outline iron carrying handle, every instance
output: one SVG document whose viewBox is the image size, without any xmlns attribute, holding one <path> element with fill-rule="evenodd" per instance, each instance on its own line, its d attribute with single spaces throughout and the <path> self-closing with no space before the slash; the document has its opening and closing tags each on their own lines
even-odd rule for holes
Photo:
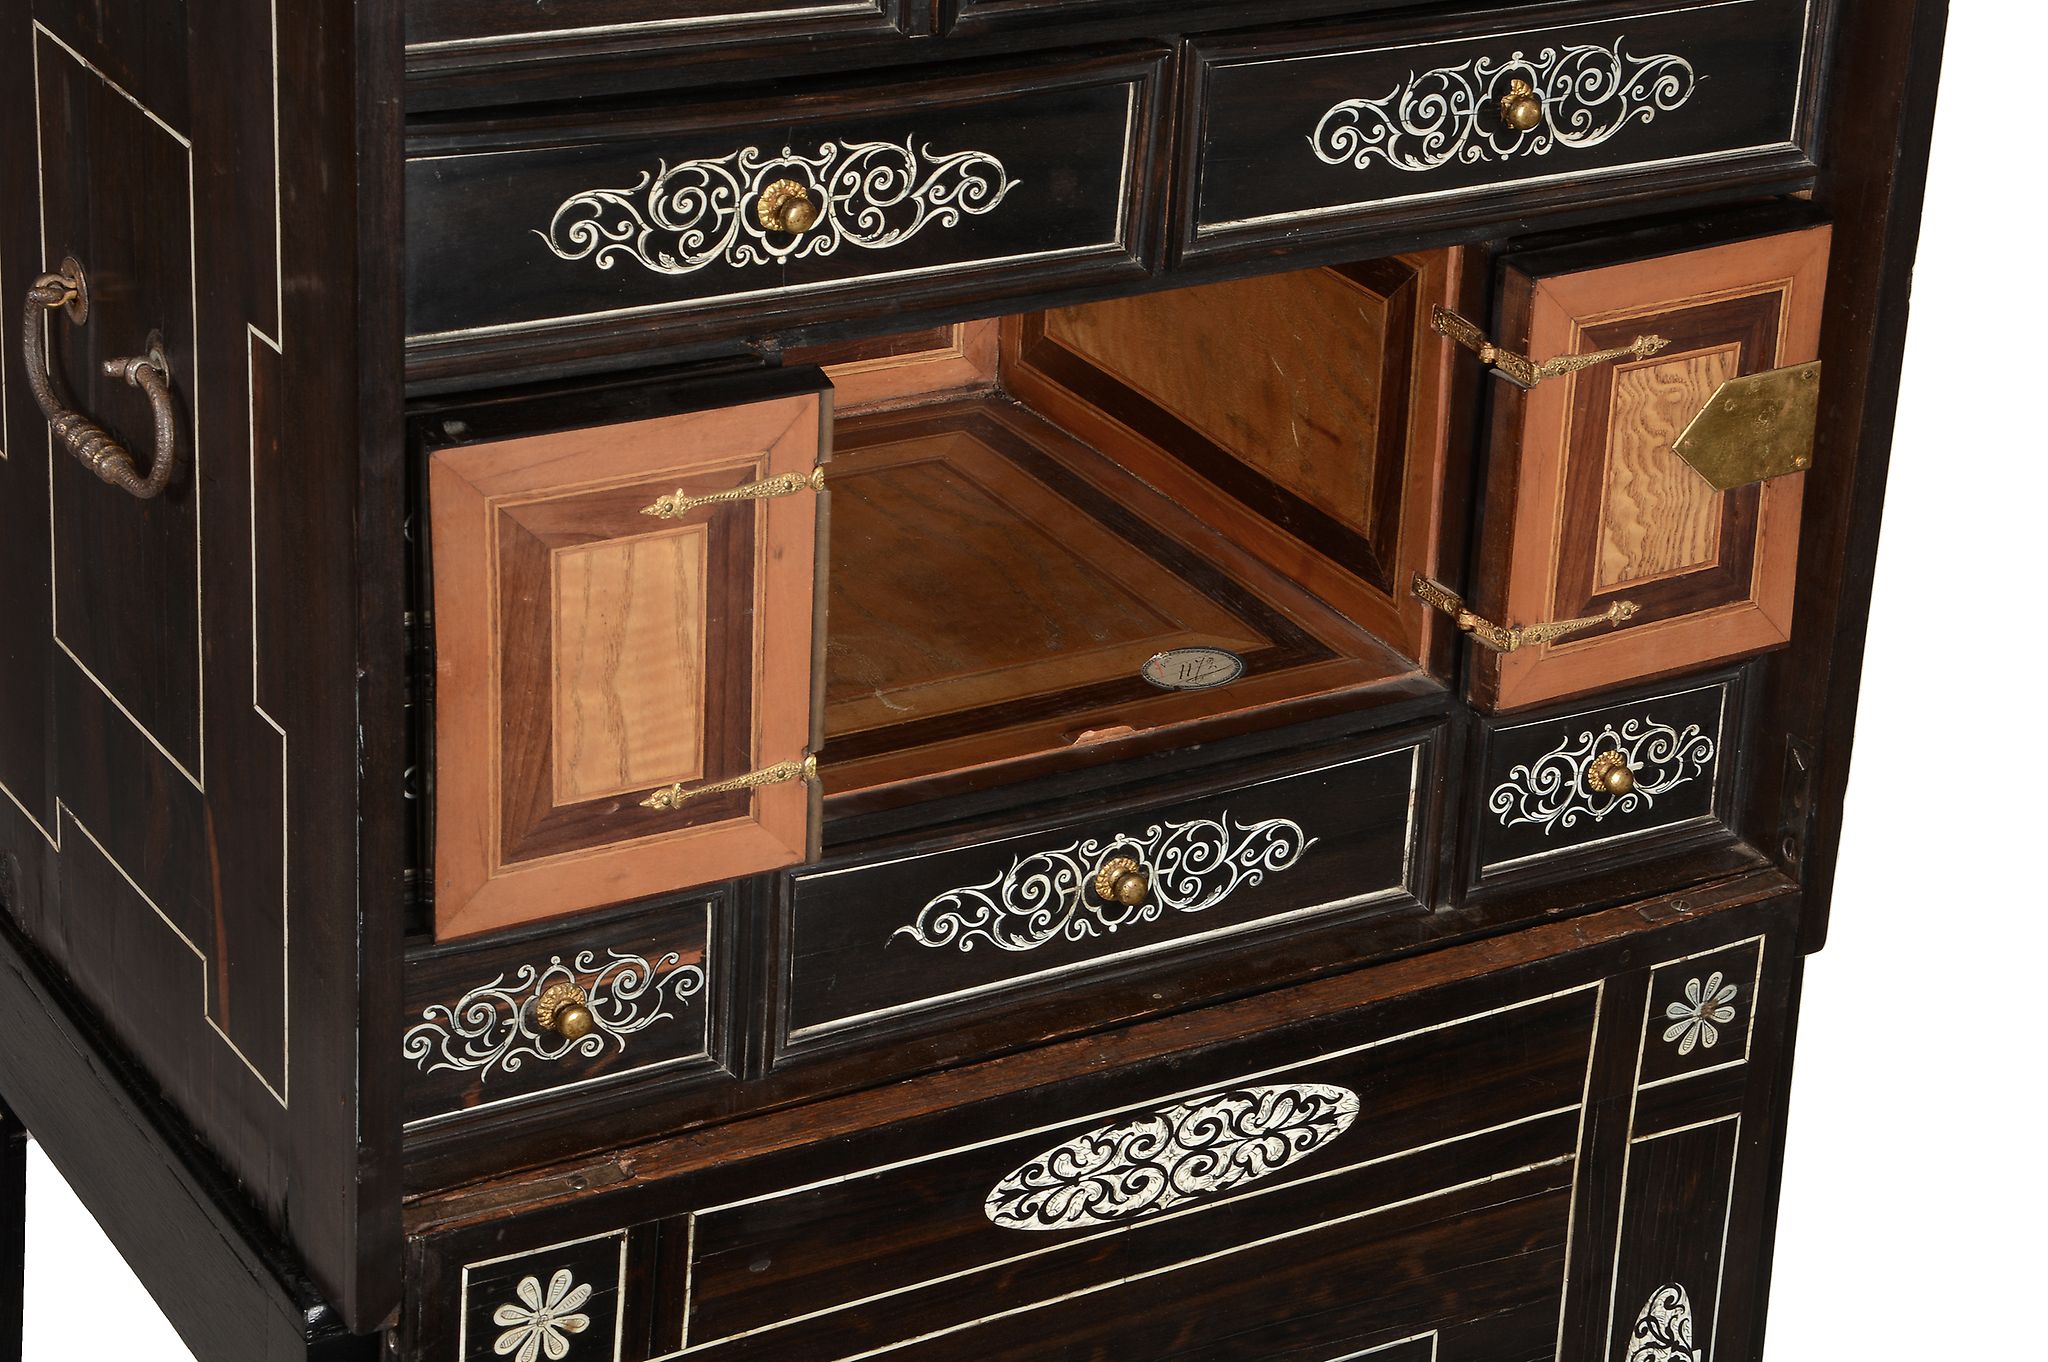
<svg viewBox="0 0 2048 1362">
<path fill-rule="evenodd" d="M 152 332 L 146 356 L 109 359 L 101 368 L 108 377 L 122 377 L 145 394 L 151 405 L 154 428 L 154 456 L 145 471 L 119 439 L 79 411 L 49 359 L 45 341 L 45 319 L 50 312 L 63 308 L 74 324 L 84 324 L 89 304 L 84 271 L 75 259 L 67 258 L 57 272 L 38 277 L 28 293 L 23 312 L 23 350 L 30 388 L 53 433 L 74 456 L 102 480 L 146 501 L 163 493 L 174 471 L 177 441 L 175 404 L 170 387 L 170 370 L 159 338 Z"/>
</svg>

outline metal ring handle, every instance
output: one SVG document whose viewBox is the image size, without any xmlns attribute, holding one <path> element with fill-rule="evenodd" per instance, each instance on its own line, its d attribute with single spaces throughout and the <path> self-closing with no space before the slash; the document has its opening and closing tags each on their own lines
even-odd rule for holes
<svg viewBox="0 0 2048 1362">
<path fill-rule="evenodd" d="M 123 377 L 149 399 L 154 421 L 154 456 L 146 471 L 117 438 L 78 410 L 49 359 L 44 340 L 46 314 L 62 307 L 76 325 L 85 322 L 88 303 L 84 271 L 77 261 L 67 258 L 57 273 L 40 276 L 28 292 L 23 315 L 23 350 L 31 392 L 53 431 L 66 448 L 99 478 L 143 500 L 158 497 L 166 488 L 174 471 L 177 440 L 176 410 L 169 383 L 169 367 L 159 339 L 152 333 L 147 355 L 106 360 L 101 369 L 108 377 Z"/>
</svg>

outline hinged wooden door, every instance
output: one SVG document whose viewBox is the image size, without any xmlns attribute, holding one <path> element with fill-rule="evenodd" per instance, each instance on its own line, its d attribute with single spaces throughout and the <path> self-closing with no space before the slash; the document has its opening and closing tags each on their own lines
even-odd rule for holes
<svg viewBox="0 0 2048 1362">
<path fill-rule="evenodd" d="M 1509 260 L 1492 340 L 1501 377 L 1496 389 L 1480 560 L 1470 602 L 1440 599 L 1473 635 L 1472 693 L 1476 702 L 1506 710 L 1766 651 L 1790 640 L 1804 473 L 1796 471 L 1720 491 L 1676 452 L 1682 436 L 1731 379 L 1801 366 L 1816 359 L 1830 239 L 1828 226 L 1804 226 L 1674 251 L 1623 256 L 1596 245 Z M 1451 318 L 1445 331 L 1474 349 L 1489 343 Z M 1819 373 L 1809 369 L 1796 377 L 1818 385 Z"/>
<path fill-rule="evenodd" d="M 436 676 L 435 917 L 442 938 L 575 912 L 795 864 L 812 855 L 816 838 L 817 671 L 814 656 L 824 503 L 815 476 L 828 454 L 830 408 L 822 377 L 812 372 L 768 378 L 769 394 L 742 395 L 726 384 L 727 405 L 437 447 L 429 455 Z"/>
</svg>

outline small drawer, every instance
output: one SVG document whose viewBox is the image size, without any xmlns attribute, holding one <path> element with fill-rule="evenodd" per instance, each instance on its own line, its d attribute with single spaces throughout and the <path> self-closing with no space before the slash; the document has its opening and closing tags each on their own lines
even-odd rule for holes
<svg viewBox="0 0 2048 1362">
<path fill-rule="evenodd" d="M 1348 231 L 1427 201 L 1457 200 L 1454 212 L 1487 215 L 1511 198 L 1518 211 L 1614 192 L 1616 178 L 1631 174 L 1660 189 L 1704 173 L 1723 180 L 1745 171 L 1800 173 L 1813 169 L 1814 78 L 1827 0 L 1709 0 L 1703 3 L 1580 6 L 1533 25 L 1526 15 L 1441 26 L 1352 25 L 1303 37 L 1235 37 L 1194 44 L 1180 249 L 1185 257 L 1240 251 L 1277 240 Z"/>
<path fill-rule="evenodd" d="M 967 1015 L 1013 1010 L 1023 1000 L 1073 988 L 1093 973 L 1158 966 L 1247 934 L 1305 929 L 1341 917 L 1422 912 L 1418 854 L 1439 741 L 1434 730 L 1320 753 L 1312 763 L 1239 769 L 1172 803 L 1144 802 L 991 840 L 930 844 L 797 874 L 786 899 L 778 1049 L 783 1055 L 913 1033 Z M 987 1036 L 994 1045 L 1037 1038 L 1020 1012 L 1015 1036 Z"/>
<path fill-rule="evenodd" d="M 1657 1302 L 1658 1327 L 1715 1335 L 1718 1356 L 1751 1356 L 1756 1320 L 1737 1272 L 1762 1246 L 1779 1124 L 1794 904 L 1760 887 L 1730 893 L 1661 928 L 1633 907 L 1213 1008 L 1127 1032 L 873 1091 L 419 1201 L 409 1207 L 415 1314 L 400 1331 L 399 1355 L 417 1362 L 489 1362 L 574 1315 L 572 1359 L 826 1362 L 883 1356 L 955 1362 L 1112 1358 L 1120 1362 L 1344 1362 L 1615 1356 L 1603 1343 Z M 1633 1062 L 1643 1047 L 1671 1047 L 1645 1005 L 1694 967 L 1740 979 L 1719 1070 L 1668 1083 L 1642 1076 Z"/>
<path fill-rule="evenodd" d="M 528 62 L 624 51 L 643 52 L 723 42 L 785 38 L 814 39 L 904 32 L 913 0 L 822 0 L 644 0 L 542 0 L 535 4 L 513 5 L 501 0 L 410 0 L 405 9 L 407 62 L 415 74 L 483 67 L 515 58 Z"/>
<path fill-rule="evenodd" d="M 437 126 L 410 139 L 407 156 L 408 347 L 414 376 L 635 352 L 685 328 L 692 343 L 764 334 L 972 294 L 984 300 L 1015 289 L 1143 276 L 1157 251 L 1153 162 L 1164 51 L 1147 49 L 1064 64 L 604 116 Z"/>
<path fill-rule="evenodd" d="M 409 1132 L 470 1115 L 519 1109 L 541 1100 L 627 1080 L 724 1073 L 732 959 L 725 945 L 728 904 L 721 895 L 694 899 L 624 918 L 582 924 L 577 931 L 414 953 L 407 962 L 403 1059 L 405 1124 Z"/>
<path fill-rule="evenodd" d="M 1482 732 L 1476 782 L 1468 788 L 1474 829 L 1468 885 L 1476 889 L 1570 874 L 1595 853 L 1608 863 L 1736 839 L 1730 823 L 1736 793 L 1743 691 L 1739 672 L 1670 684 L 1622 701 L 1509 722 L 1488 722 Z"/>
</svg>

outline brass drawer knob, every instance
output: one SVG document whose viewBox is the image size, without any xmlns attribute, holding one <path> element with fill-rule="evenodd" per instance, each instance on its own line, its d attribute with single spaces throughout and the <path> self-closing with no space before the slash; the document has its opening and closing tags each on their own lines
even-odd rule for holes
<svg viewBox="0 0 2048 1362">
<path fill-rule="evenodd" d="M 819 219 L 819 207 L 812 201 L 808 188 L 797 181 L 785 179 L 770 184 L 762 193 L 756 204 L 757 219 L 765 230 L 798 235 L 810 229 Z"/>
<path fill-rule="evenodd" d="M 535 1004 L 535 1019 L 542 1028 L 553 1032 L 570 1041 L 576 1041 L 590 1034 L 595 1026 L 595 1018 L 589 1006 L 589 997 L 584 989 L 572 983 L 558 982 L 544 990 Z"/>
<path fill-rule="evenodd" d="M 1516 131 L 1525 133 L 1533 130 L 1542 123 L 1544 116 L 1543 101 L 1527 80 L 1516 78 L 1511 81 L 1499 103 L 1501 117 L 1508 127 Z"/>
<path fill-rule="evenodd" d="M 1587 774 L 1587 784 L 1594 793 L 1619 798 L 1632 792 L 1635 787 L 1635 775 L 1625 755 L 1618 750 L 1608 750 L 1599 754 L 1590 765 Z"/>
<path fill-rule="evenodd" d="M 1094 889 L 1100 899 L 1130 907 L 1142 904 L 1149 893 L 1149 883 L 1138 862 L 1128 857 L 1116 857 L 1104 863 L 1095 877 Z"/>
</svg>

